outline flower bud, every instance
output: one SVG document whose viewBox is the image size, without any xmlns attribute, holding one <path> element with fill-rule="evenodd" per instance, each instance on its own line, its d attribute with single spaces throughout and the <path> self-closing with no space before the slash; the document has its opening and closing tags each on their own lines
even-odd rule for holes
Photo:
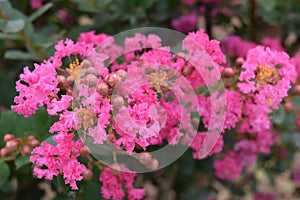
<svg viewBox="0 0 300 200">
<path fill-rule="evenodd" d="M 92 170 L 91 169 L 87 169 L 87 173 L 83 174 L 83 179 L 86 180 L 91 180 L 93 178 L 93 174 L 94 175 Z"/>
<path fill-rule="evenodd" d="M 109 85 L 108 87 L 107 83 L 103 82 L 101 82 L 97 84 L 96 89 L 97 92 L 104 97 L 106 97 L 109 93 Z"/>
<path fill-rule="evenodd" d="M 113 95 L 111 99 L 111 104 L 113 105 L 114 109 L 119 109 L 124 103 L 124 101 L 122 97 L 118 95 Z"/>
<path fill-rule="evenodd" d="M 39 145 L 40 144 L 38 140 L 36 139 L 32 139 L 34 140 L 29 140 L 29 143 L 31 147 L 35 147 Z"/>
<path fill-rule="evenodd" d="M 238 57 L 235 61 L 235 66 L 237 67 L 241 67 L 243 65 L 244 61 L 245 61 L 243 57 Z"/>
<path fill-rule="evenodd" d="M 159 163 L 157 159 L 152 159 L 151 163 L 148 165 L 148 168 L 152 170 L 156 170 L 159 166 Z"/>
<path fill-rule="evenodd" d="M 15 136 L 11 134 L 7 133 L 9 134 L 5 134 L 3 139 L 5 143 L 6 143 L 11 140 L 15 139 Z"/>
<path fill-rule="evenodd" d="M 0 157 L 2 158 L 10 156 L 11 154 L 8 150 L 7 148 L 4 148 L 0 149 Z"/>
<path fill-rule="evenodd" d="M 183 77 L 184 76 L 188 76 L 192 74 L 194 70 L 194 67 L 192 66 L 184 66 L 182 70 Z"/>
<path fill-rule="evenodd" d="M 75 77 L 71 75 L 67 77 L 67 81 L 69 84 L 74 83 L 75 79 Z"/>
<path fill-rule="evenodd" d="M 223 76 L 221 77 L 228 78 L 232 78 L 234 75 L 234 70 L 232 68 L 228 67 L 224 69 L 221 74 Z"/>
<path fill-rule="evenodd" d="M 116 136 L 114 132 L 113 131 L 109 131 L 108 134 L 108 139 L 113 142 L 117 141 L 116 140 Z"/>
<path fill-rule="evenodd" d="M 127 72 L 125 70 L 119 69 L 121 70 L 117 70 L 115 73 L 120 76 L 123 81 L 127 78 Z"/>
<path fill-rule="evenodd" d="M 148 152 L 143 152 L 139 154 L 139 162 L 145 165 L 148 165 L 152 160 L 152 155 Z"/>
<path fill-rule="evenodd" d="M 82 146 L 79 151 L 80 155 L 84 156 L 88 156 L 90 153 L 90 149 L 88 147 L 84 146 Z"/>
<path fill-rule="evenodd" d="M 60 75 L 56 77 L 59 83 L 59 87 L 62 89 L 64 89 L 68 87 L 68 82 L 66 78 L 64 76 Z"/>
<path fill-rule="evenodd" d="M 21 148 L 21 153 L 23 157 L 26 157 L 30 155 L 31 154 L 31 150 L 29 146 L 28 145 L 24 145 L 22 149 Z"/>
<path fill-rule="evenodd" d="M 300 95 L 300 85 L 296 85 L 294 89 L 296 95 Z"/>
<path fill-rule="evenodd" d="M 11 153 L 16 152 L 18 149 L 19 144 L 18 140 L 14 139 L 15 140 L 11 140 L 7 142 L 5 148 Z"/>
<path fill-rule="evenodd" d="M 29 135 L 27 139 L 28 139 L 28 141 L 36 140 L 35 136 L 33 135 Z"/>
<path fill-rule="evenodd" d="M 289 101 L 288 101 L 284 103 L 283 108 L 288 112 L 295 110 L 294 109 L 294 105 Z"/>
<path fill-rule="evenodd" d="M 96 86 L 98 81 L 98 79 L 95 75 L 91 74 L 87 74 L 85 78 L 85 79 L 88 83 L 89 86 L 92 87 Z"/>
<path fill-rule="evenodd" d="M 93 65 L 91 62 L 91 61 L 84 59 L 86 60 L 83 60 L 81 68 L 83 69 L 87 69 L 94 66 Z"/>
<path fill-rule="evenodd" d="M 95 68 L 94 67 L 90 67 L 86 70 L 86 74 L 90 74 L 97 75 L 97 72 Z"/>
<path fill-rule="evenodd" d="M 110 74 L 105 77 L 104 80 L 110 87 L 113 87 L 117 85 L 121 80 L 121 78 L 118 74 L 114 73 L 112 74 Z"/>
</svg>

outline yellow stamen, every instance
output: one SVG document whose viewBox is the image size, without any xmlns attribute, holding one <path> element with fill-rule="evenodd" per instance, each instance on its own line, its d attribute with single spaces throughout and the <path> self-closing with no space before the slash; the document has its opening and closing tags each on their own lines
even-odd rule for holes
<svg viewBox="0 0 300 200">
<path fill-rule="evenodd" d="M 82 66 L 82 62 L 79 62 L 78 58 L 76 58 L 76 60 L 72 63 L 69 64 L 69 67 L 71 71 L 71 75 L 75 76 L 76 77 L 78 73 L 81 66 Z"/>
</svg>

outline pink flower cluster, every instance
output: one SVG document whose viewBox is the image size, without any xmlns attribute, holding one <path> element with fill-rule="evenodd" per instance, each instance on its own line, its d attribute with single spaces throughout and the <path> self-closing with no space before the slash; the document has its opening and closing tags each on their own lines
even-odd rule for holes
<svg viewBox="0 0 300 200">
<path fill-rule="evenodd" d="M 242 56 L 245 60 L 240 68 L 225 66 L 226 58 L 221 49 L 218 41 L 210 39 L 202 29 L 189 33 L 182 43 L 182 52 L 172 56 L 170 47 L 162 45 L 161 37 L 153 34 L 143 35 L 138 33 L 124 40 L 124 47 L 116 45 L 113 37 L 103 34 L 96 35 L 94 31 L 80 34 L 77 42 L 68 39 L 58 42 L 53 56 L 41 64 L 36 64 L 32 73 L 27 66 L 21 75 L 16 88 L 19 94 L 15 99 L 14 111 L 27 117 L 35 113 L 39 107 L 45 106 L 49 115 L 58 116 L 58 121 L 53 124 L 50 129 L 54 143 L 44 141 L 32 151 L 30 161 L 36 164 L 34 172 L 37 177 L 52 180 L 54 176 L 61 174 L 72 189 L 77 190 L 76 181 L 81 181 L 89 171 L 84 163 L 79 163 L 78 158 L 82 154 L 83 142 L 88 141 L 95 145 L 112 146 L 124 153 L 140 161 L 135 152 L 146 151 L 149 146 L 158 146 L 166 142 L 170 145 L 185 145 L 193 149 L 193 158 L 200 159 L 222 152 L 227 129 L 238 136 L 233 136 L 236 141 L 232 148 L 226 151 L 223 157 L 215 161 L 213 166 L 219 179 L 233 180 L 237 178 L 244 168 L 255 162 L 258 154 L 268 154 L 274 143 L 270 113 L 277 108 L 291 87 L 291 82 L 295 81 L 294 66 L 288 55 L 280 50 L 279 44 L 268 37 L 262 42 L 272 47 L 257 46 L 253 43 L 247 43 L 232 35 L 222 47 L 233 57 Z M 135 189 L 132 184 L 137 173 L 127 170 L 126 165 L 121 173 L 107 167 L 103 170 L 99 179 L 103 183 L 101 194 L 107 199 L 122 199 L 125 195 L 130 199 L 142 199 L 145 195 L 145 189 Z M 156 158 L 151 159 L 155 161 L 153 165 L 143 161 L 142 164 L 149 169 L 156 169 L 160 164 Z M 77 130 L 82 140 L 75 140 L 74 135 Z M 115 155 L 113 163 L 119 163 Z M 206 145 L 213 142 L 211 149 Z M 203 156 L 203 150 L 210 150 Z M 199 119 L 202 130 L 198 129 Z M 226 74 L 226 70 L 231 72 Z"/>
<path fill-rule="evenodd" d="M 136 175 L 137 174 L 133 172 L 125 169 L 121 169 L 126 171 L 121 172 L 117 171 L 113 171 L 110 167 L 106 167 L 101 174 L 99 178 L 99 179 L 102 183 L 101 194 L 102 194 L 104 198 L 109 199 L 111 198 L 115 200 L 122 200 L 125 195 L 124 190 L 123 192 L 123 187 L 125 187 L 127 191 L 127 195 L 128 199 L 136 200 L 140 200 L 141 199 L 145 196 L 146 190 L 142 188 L 143 189 L 134 188 L 133 185 L 134 179 Z"/>
</svg>

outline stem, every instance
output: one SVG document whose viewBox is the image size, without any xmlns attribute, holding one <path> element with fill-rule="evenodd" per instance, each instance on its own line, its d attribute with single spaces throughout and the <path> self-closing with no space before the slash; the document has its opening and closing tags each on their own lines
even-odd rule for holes
<svg viewBox="0 0 300 200">
<path fill-rule="evenodd" d="M 251 31 L 251 37 L 253 41 L 257 41 L 256 23 L 256 5 L 255 0 L 249 0 L 250 10 L 250 17 L 251 23 L 250 27 Z"/>
<path fill-rule="evenodd" d="M 211 39 L 212 36 L 212 21 L 211 12 L 212 10 L 210 5 L 207 5 L 206 7 L 207 11 L 205 13 L 205 20 L 206 32 Z"/>
</svg>

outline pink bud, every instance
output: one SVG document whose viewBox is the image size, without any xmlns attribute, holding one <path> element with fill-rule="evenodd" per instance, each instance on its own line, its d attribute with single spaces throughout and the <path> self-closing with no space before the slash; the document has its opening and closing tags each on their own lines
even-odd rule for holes
<svg viewBox="0 0 300 200">
<path fill-rule="evenodd" d="M 113 105 L 114 109 L 119 109 L 124 103 L 124 101 L 122 97 L 118 95 L 113 95 L 111 99 L 111 104 Z"/>
<path fill-rule="evenodd" d="M 9 134 L 5 134 L 3 139 L 5 143 L 6 143 L 11 140 L 15 139 L 15 136 L 11 134 L 7 133 Z"/>
<path fill-rule="evenodd" d="M 235 66 L 237 67 L 241 67 L 243 65 L 244 61 L 245 61 L 243 57 L 238 57 L 235 61 Z"/>
<path fill-rule="evenodd" d="M 184 66 L 182 70 L 182 74 L 185 76 L 188 76 L 192 74 L 194 70 L 194 67 L 192 66 Z"/>
<path fill-rule="evenodd" d="M 148 168 L 154 170 L 155 170 L 159 167 L 159 163 L 157 159 L 152 159 L 151 163 L 148 165 Z"/>
<path fill-rule="evenodd" d="M 85 78 L 88 83 L 89 86 L 92 87 L 96 86 L 98 81 L 98 78 L 93 74 L 87 74 Z"/>
<path fill-rule="evenodd" d="M 119 69 L 121 70 L 117 70 L 115 73 L 120 76 L 123 81 L 127 78 L 127 72 L 125 70 Z"/>
<path fill-rule="evenodd" d="M 104 97 L 106 97 L 108 95 L 109 91 L 109 85 L 108 87 L 107 83 L 103 82 L 101 82 L 97 84 L 96 89 L 97 92 Z"/>
<path fill-rule="evenodd" d="M 40 144 L 38 140 L 34 139 L 35 140 L 30 140 L 29 143 L 31 147 L 35 147 L 39 145 Z"/>
<path fill-rule="evenodd" d="M 86 72 L 88 74 L 98 75 L 97 74 L 97 72 L 95 68 L 93 67 L 89 67 Z"/>
<path fill-rule="evenodd" d="M 296 85 L 294 89 L 295 93 L 295 94 L 300 95 L 300 85 Z"/>
<path fill-rule="evenodd" d="M 229 78 L 233 77 L 234 75 L 234 70 L 232 68 L 228 67 L 224 69 L 221 74 L 222 74 L 222 77 Z"/>
<path fill-rule="evenodd" d="M 289 101 L 288 101 L 286 102 L 285 102 L 283 106 L 285 110 L 289 112 L 294 110 L 294 108 L 293 104 Z"/>
<path fill-rule="evenodd" d="M 28 141 L 36 140 L 35 136 L 33 135 L 29 135 L 27 139 L 28 139 Z"/>
<path fill-rule="evenodd" d="M 91 169 L 87 169 L 87 173 L 83 174 L 84 181 L 85 180 L 91 180 L 93 178 L 93 174 L 94 175 L 92 170 Z"/>
<path fill-rule="evenodd" d="M 16 152 L 18 150 L 19 142 L 18 140 L 14 139 L 15 140 L 11 140 L 7 142 L 5 148 L 11 153 Z"/>
<path fill-rule="evenodd" d="M 88 147 L 84 146 L 82 146 L 79 151 L 80 155 L 84 156 L 88 156 L 90 153 L 90 149 Z"/>
<path fill-rule="evenodd" d="M 121 78 L 118 74 L 114 73 L 112 74 L 110 74 L 105 77 L 104 82 L 105 80 L 107 84 L 111 87 L 113 87 L 117 85 L 121 80 Z"/>
<path fill-rule="evenodd" d="M 31 150 L 29 146 L 28 145 L 24 145 L 21 151 L 22 156 L 26 157 L 30 155 L 31 154 Z"/>
<path fill-rule="evenodd" d="M 60 75 L 56 77 L 58 78 L 57 79 L 59 83 L 59 87 L 62 89 L 64 89 L 68 87 L 68 83 L 66 78 L 64 76 Z"/>
<path fill-rule="evenodd" d="M 83 69 L 87 69 L 94 66 L 93 65 L 91 62 L 91 61 L 84 59 L 86 60 L 83 60 L 81 68 Z"/>
<path fill-rule="evenodd" d="M 8 150 L 7 148 L 4 148 L 0 149 L 0 157 L 2 158 L 10 156 L 11 154 Z"/>
<path fill-rule="evenodd" d="M 75 81 L 75 77 L 71 75 L 67 77 L 67 82 L 70 84 L 74 82 Z"/>
<path fill-rule="evenodd" d="M 148 165 L 152 160 L 152 155 L 148 152 L 143 152 L 139 154 L 139 162 L 145 165 Z"/>
</svg>

